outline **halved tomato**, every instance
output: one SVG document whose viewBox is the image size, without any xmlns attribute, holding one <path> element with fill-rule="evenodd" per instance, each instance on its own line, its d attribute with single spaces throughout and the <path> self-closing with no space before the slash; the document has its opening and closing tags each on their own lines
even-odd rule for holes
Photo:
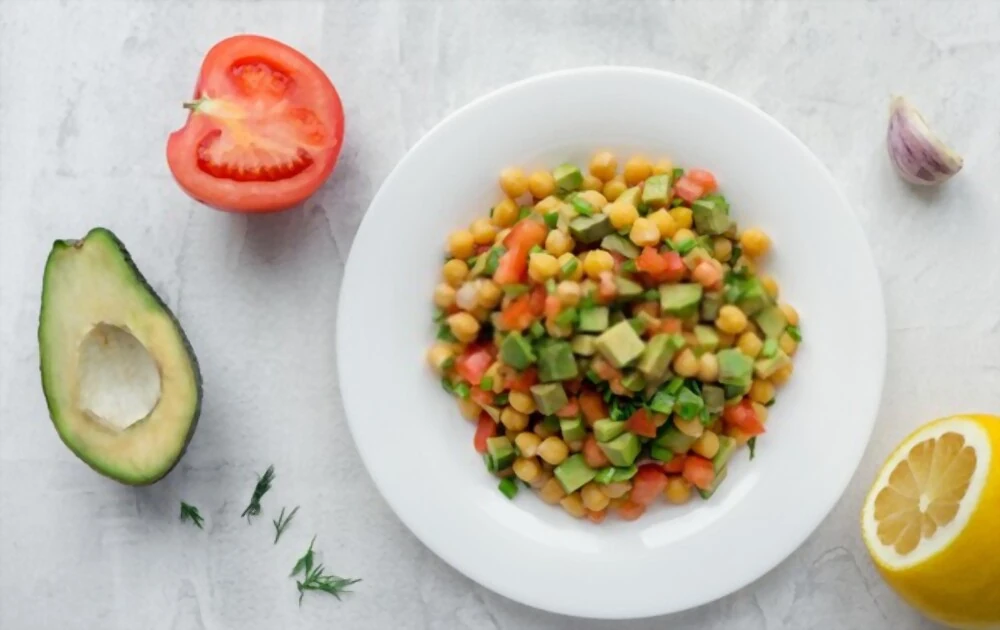
<svg viewBox="0 0 1000 630">
<path fill-rule="evenodd" d="M 343 143 L 344 113 L 338 93 L 324 72 L 303 54 L 279 41 L 254 35 L 238 35 L 216 43 L 203 60 L 192 101 L 184 105 L 191 111 L 184 127 L 168 136 L 167 151 L 168 166 L 181 187 L 196 200 L 221 210 L 252 213 L 285 210 L 300 204 L 320 187 L 333 170 Z"/>
</svg>

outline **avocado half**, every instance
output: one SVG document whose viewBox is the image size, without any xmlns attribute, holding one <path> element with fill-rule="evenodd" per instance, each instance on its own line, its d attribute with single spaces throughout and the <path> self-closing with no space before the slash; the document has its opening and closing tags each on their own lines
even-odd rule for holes
<svg viewBox="0 0 1000 630">
<path fill-rule="evenodd" d="M 56 240 L 49 255 L 44 274 L 38 334 L 42 385 L 53 424 L 64 443 L 84 462 L 96 471 L 129 486 L 151 484 L 165 476 L 179 461 L 196 428 L 202 401 L 201 378 L 198 363 L 189 343 L 174 315 L 146 282 L 121 241 L 109 229 L 94 228 L 81 240 Z"/>
</svg>

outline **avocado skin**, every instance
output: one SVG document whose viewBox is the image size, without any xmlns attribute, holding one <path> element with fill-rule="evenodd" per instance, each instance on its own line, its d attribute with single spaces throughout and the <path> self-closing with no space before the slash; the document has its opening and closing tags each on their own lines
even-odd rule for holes
<svg viewBox="0 0 1000 630">
<path fill-rule="evenodd" d="M 113 477 L 86 461 L 74 444 L 67 440 L 52 418 L 54 413 L 52 398 L 55 394 L 51 391 L 45 377 L 43 359 L 39 355 L 39 368 L 44 396 L 51 420 L 61 440 L 78 459 L 100 474 L 125 485 L 134 486 L 144 486 L 154 484 L 172 471 L 183 457 L 196 429 L 200 416 L 203 394 L 203 382 L 199 363 L 192 347 L 177 318 L 152 287 L 138 268 L 123 242 L 109 229 L 102 227 L 95 227 L 89 231 L 83 239 L 55 240 L 47 260 L 43 278 L 39 324 L 37 334 L 40 347 L 42 343 L 42 332 L 41 323 L 46 310 L 46 295 L 49 284 L 49 274 L 54 255 L 62 250 L 80 246 L 93 237 L 104 238 L 110 241 L 134 276 L 135 280 L 155 301 L 158 306 L 169 319 L 176 330 L 191 364 L 196 386 L 196 403 L 188 432 L 177 458 L 170 467 L 157 477 L 134 482 L 126 481 Z"/>
</svg>

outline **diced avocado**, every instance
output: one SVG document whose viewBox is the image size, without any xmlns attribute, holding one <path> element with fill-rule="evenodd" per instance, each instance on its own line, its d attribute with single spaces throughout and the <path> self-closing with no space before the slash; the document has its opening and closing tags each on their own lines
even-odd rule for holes
<svg viewBox="0 0 1000 630">
<path fill-rule="evenodd" d="M 646 381 L 643 375 L 638 372 L 629 372 L 622 377 L 621 382 L 623 387 L 632 392 L 638 392 L 644 389 Z"/>
<path fill-rule="evenodd" d="M 565 163 L 555 168 L 552 173 L 558 191 L 564 193 L 579 190 L 583 182 L 583 176 L 579 168 L 573 164 Z"/>
<path fill-rule="evenodd" d="M 649 401 L 648 405 L 649 409 L 657 413 L 667 415 L 673 413 L 673 409 L 677 399 L 672 395 L 661 389 L 654 394 L 652 400 Z"/>
<path fill-rule="evenodd" d="M 627 258 L 632 259 L 636 258 L 640 253 L 640 249 L 627 238 L 617 233 L 612 233 L 604 237 L 601 242 L 601 248 L 612 252 L 616 252 Z"/>
<path fill-rule="evenodd" d="M 688 269 L 693 271 L 700 263 L 709 260 L 713 258 L 712 254 L 705 248 L 700 246 L 695 246 L 687 254 L 683 256 L 683 261 Z"/>
<path fill-rule="evenodd" d="M 772 358 L 776 355 L 780 348 L 777 340 L 773 338 L 768 338 L 762 346 L 758 357 L 764 359 Z"/>
<path fill-rule="evenodd" d="M 671 183 L 669 174 L 661 174 L 648 177 L 644 184 L 641 197 L 641 201 L 651 207 L 658 208 L 664 206 L 668 201 L 670 193 Z"/>
<path fill-rule="evenodd" d="M 749 316 L 752 316 L 766 307 L 770 305 L 772 301 L 759 279 L 753 278 L 746 282 L 736 305 Z"/>
<path fill-rule="evenodd" d="M 560 430 L 565 441 L 576 441 L 583 440 L 586 436 L 586 427 L 580 417 L 574 418 L 562 418 L 559 420 L 560 424 Z"/>
<path fill-rule="evenodd" d="M 623 321 L 626 321 L 627 319 L 623 311 L 617 309 L 612 311 L 611 311 L 609 319 L 610 325 L 615 325 Z"/>
<path fill-rule="evenodd" d="M 674 452 L 668 448 L 660 446 L 654 443 L 650 448 L 650 457 L 655 460 L 663 462 L 670 462 L 675 456 Z"/>
<path fill-rule="evenodd" d="M 631 187 L 622 192 L 615 200 L 615 204 L 620 202 L 629 204 L 637 208 L 642 200 L 642 194 L 639 187 Z"/>
<path fill-rule="evenodd" d="M 698 311 L 698 305 L 703 293 L 703 285 L 692 283 L 687 284 L 661 285 L 660 294 L 661 310 L 666 314 L 682 317 L 690 316 Z"/>
<path fill-rule="evenodd" d="M 703 499 L 707 499 L 711 498 L 725 479 L 728 473 L 728 468 L 723 468 L 722 470 L 717 472 L 714 481 L 708 489 L 698 489 L 698 493 Z"/>
<path fill-rule="evenodd" d="M 614 231 L 607 214 L 598 213 L 589 217 L 585 216 L 580 216 L 570 221 L 569 226 L 570 233 L 577 242 L 585 244 L 590 244 L 598 242 L 606 236 Z"/>
<path fill-rule="evenodd" d="M 719 435 L 719 448 L 712 460 L 715 472 L 718 473 L 725 468 L 738 448 L 736 440 L 730 437 Z"/>
<path fill-rule="evenodd" d="M 37 335 L 42 386 L 51 420 L 62 441 L 79 459 L 99 473 L 126 485 L 147 485 L 156 482 L 173 469 L 183 455 L 198 425 L 202 399 L 202 381 L 197 359 L 177 319 L 144 278 L 121 241 L 107 228 L 94 228 L 81 240 L 56 240 L 52 246 L 44 270 Z M 3 304 L 14 309 L 13 291 Z M 15 419 L 8 413 L 3 420 L 8 425 Z M 13 433 L 7 443 L 14 447 Z"/>
<path fill-rule="evenodd" d="M 539 378 L 543 383 L 555 381 L 569 380 L 578 377 L 578 368 L 570 343 L 563 341 L 552 341 L 539 350 L 538 363 Z"/>
<path fill-rule="evenodd" d="M 597 350 L 616 368 L 622 368 L 639 357 L 646 346 L 627 320 L 613 326 L 600 335 L 596 341 Z"/>
<path fill-rule="evenodd" d="M 629 300 L 634 299 L 642 295 L 645 291 L 643 287 L 636 282 L 621 276 L 616 276 L 614 280 L 617 293 L 617 298 L 623 300 Z"/>
<path fill-rule="evenodd" d="M 724 388 L 706 384 L 702 386 L 702 397 L 705 403 L 705 409 L 712 414 L 722 412 L 726 400 Z"/>
<path fill-rule="evenodd" d="M 578 328 L 582 332 L 603 332 L 609 327 L 609 311 L 608 307 L 602 306 L 595 307 L 585 308 L 580 310 Z"/>
<path fill-rule="evenodd" d="M 570 341 L 573 352 L 577 355 L 589 357 L 593 355 L 596 351 L 596 337 L 591 335 L 576 335 Z"/>
<path fill-rule="evenodd" d="M 698 343 L 699 348 L 703 351 L 710 352 L 714 352 L 718 347 L 720 340 L 716 331 L 712 326 L 696 325 L 694 329 L 694 334 Z"/>
<path fill-rule="evenodd" d="M 719 367 L 719 382 L 728 385 L 744 387 L 749 385 L 753 379 L 754 364 L 752 359 L 736 349 L 729 348 L 719 352 L 717 356 Z"/>
<path fill-rule="evenodd" d="M 550 415 L 563 408 L 568 403 L 568 399 L 564 389 L 561 383 L 543 383 L 532 386 L 530 389 L 537 408 L 539 412 L 545 415 Z"/>
<path fill-rule="evenodd" d="M 737 401 L 750 391 L 750 383 L 743 385 L 733 385 L 725 384 L 723 387 L 725 398 L 727 402 Z"/>
<path fill-rule="evenodd" d="M 481 405 L 482 409 L 496 422 L 500 422 L 500 415 L 501 411 L 499 408 L 489 405 Z"/>
<path fill-rule="evenodd" d="M 660 320 L 646 311 L 640 311 L 635 319 L 639 320 L 644 326 L 644 330 L 648 330 L 652 327 L 657 326 L 660 322 Z"/>
<path fill-rule="evenodd" d="M 679 391 L 675 406 L 675 411 L 678 416 L 685 420 L 690 420 L 699 416 L 702 412 L 705 406 L 704 401 L 701 396 L 691 391 L 688 387 L 684 387 Z"/>
<path fill-rule="evenodd" d="M 606 485 L 611 483 L 614 475 L 615 468 L 610 466 L 601 469 L 595 476 L 593 480 L 596 483 L 602 484 Z"/>
<path fill-rule="evenodd" d="M 700 312 L 701 319 L 707 321 L 714 321 L 718 316 L 719 311 L 724 304 L 724 298 L 722 292 L 705 292 L 702 298 Z"/>
<path fill-rule="evenodd" d="M 768 339 L 779 339 L 787 327 L 787 320 L 784 314 L 778 306 L 767 306 L 752 317 Z"/>
<path fill-rule="evenodd" d="M 630 480 L 637 472 L 637 468 L 634 464 L 627 467 L 618 467 L 614 468 L 614 473 L 612 477 L 612 483 Z"/>
<path fill-rule="evenodd" d="M 599 442 L 598 445 L 612 464 L 617 467 L 624 467 L 631 466 L 637 457 L 641 449 L 640 441 L 636 435 L 630 432 L 625 432 L 608 442 Z"/>
<path fill-rule="evenodd" d="M 677 454 L 683 454 L 688 452 L 697 438 L 689 436 L 683 433 L 672 423 L 667 423 L 661 430 L 660 435 L 655 439 L 654 444 L 670 450 Z"/>
<path fill-rule="evenodd" d="M 715 235 L 723 234 L 729 227 L 731 221 L 728 212 L 728 204 L 718 198 L 704 198 L 694 201 L 691 206 L 695 225 L 699 233 Z"/>
<path fill-rule="evenodd" d="M 787 354 L 780 350 L 774 356 L 768 359 L 762 359 L 755 362 L 753 370 L 757 377 L 763 379 L 770 378 L 775 372 L 791 363 L 791 361 Z"/>
<path fill-rule="evenodd" d="M 500 471 L 510 467 L 513 463 L 516 457 L 516 453 L 510 440 L 503 435 L 498 437 L 492 437 L 487 439 L 487 452 L 493 464 L 494 470 Z"/>
<path fill-rule="evenodd" d="M 610 419 L 598 419 L 593 426 L 593 430 L 595 437 L 598 442 L 608 442 L 615 438 L 625 431 L 625 422 L 614 421 Z"/>
<path fill-rule="evenodd" d="M 500 356 L 504 363 L 518 370 L 523 370 L 536 361 L 536 356 L 529 341 L 523 337 L 520 333 L 515 331 L 507 335 L 504 339 L 500 347 Z"/>
<path fill-rule="evenodd" d="M 672 340 L 673 335 L 665 334 L 656 334 L 647 344 L 637 365 L 638 370 L 651 379 L 656 380 L 662 379 L 669 369 L 670 363 L 677 349 Z"/>
<path fill-rule="evenodd" d="M 582 454 L 577 453 L 569 457 L 560 464 L 554 468 L 554 475 L 567 494 L 574 492 L 588 483 L 597 475 L 597 471 L 587 466 Z"/>
</svg>

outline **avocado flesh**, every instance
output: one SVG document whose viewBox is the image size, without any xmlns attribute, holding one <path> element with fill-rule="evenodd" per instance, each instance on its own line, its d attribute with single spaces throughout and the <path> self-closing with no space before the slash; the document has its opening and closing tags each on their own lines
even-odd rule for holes
<svg viewBox="0 0 1000 630">
<path fill-rule="evenodd" d="M 61 439 L 81 460 L 103 475 L 129 485 L 149 485 L 166 475 L 180 459 L 194 432 L 200 412 L 202 394 L 200 372 L 194 353 L 173 314 L 149 286 L 122 243 L 108 229 L 94 228 L 81 240 L 55 241 L 49 256 L 44 275 L 38 334 L 42 385 L 52 421 Z"/>
</svg>

